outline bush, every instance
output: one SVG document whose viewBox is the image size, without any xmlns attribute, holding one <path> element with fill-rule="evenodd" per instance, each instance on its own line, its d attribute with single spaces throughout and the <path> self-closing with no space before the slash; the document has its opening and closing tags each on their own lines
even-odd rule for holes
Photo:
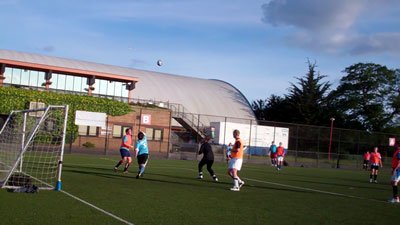
<svg viewBox="0 0 400 225">
<path fill-rule="evenodd" d="M 95 147 L 95 144 L 94 144 L 90 142 L 87 142 L 81 145 L 88 148 L 92 148 Z"/>
</svg>

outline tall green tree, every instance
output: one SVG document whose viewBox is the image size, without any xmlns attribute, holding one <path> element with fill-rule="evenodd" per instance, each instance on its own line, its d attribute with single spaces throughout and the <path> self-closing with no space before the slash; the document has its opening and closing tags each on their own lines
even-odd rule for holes
<svg viewBox="0 0 400 225">
<path fill-rule="evenodd" d="M 329 82 L 325 82 L 321 81 L 327 76 L 321 74 L 315 70 L 316 68 L 316 63 L 312 63 L 308 60 L 308 73 L 303 77 L 297 78 L 297 85 L 292 83 L 289 89 L 289 93 L 286 97 L 290 107 L 292 118 L 292 122 L 308 124 L 315 124 L 315 125 L 323 123 L 326 119 L 326 106 L 329 101 L 329 97 L 328 92 L 331 85 Z"/>
<path fill-rule="evenodd" d="M 346 68 L 344 71 L 348 74 L 340 80 L 340 84 L 334 93 L 336 99 L 335 104 L 337 110 L 341 110 L 344 114 L 345 124 L 352 124 L 356 123 L 361 124 L 364 129 L 371 131 L 383 131 L 387 128 L 395 124 L 399 117 L 399 107 L 400 103 L 399 96 L 400 85 L 399 78 L 399 71 L 392 70 L 382 65 L 371 63 L 357 63 Z"/>
</svg>

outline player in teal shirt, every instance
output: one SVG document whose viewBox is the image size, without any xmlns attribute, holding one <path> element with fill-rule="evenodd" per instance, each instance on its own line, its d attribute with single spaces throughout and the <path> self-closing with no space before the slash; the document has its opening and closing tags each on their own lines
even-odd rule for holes
<svg viewBox="0 0 400 225">
<path fill-rule="evenodd" d="M 135 152 L 135 157 L 137 157 L 137 159 L 139 166 L 139 171 L 137 177 L 136 175 L 136 179 L 138 179 L 143 176 L 144 171 L 148 161 L 149 155 L 149 153 L 147 141 L 147 137 L 145 133 L 143 132 L 139 132 L 138 137 L 138 141 L 136 145 Z"/>
</svg>

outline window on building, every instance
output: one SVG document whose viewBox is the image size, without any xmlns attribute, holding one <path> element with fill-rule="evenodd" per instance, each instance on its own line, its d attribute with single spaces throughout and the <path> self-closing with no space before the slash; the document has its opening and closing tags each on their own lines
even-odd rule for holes
<svg viewBox="0 0 400 225">
<path fill-rule="evenodd" d="M 57 89 L 61 90 L 65 90 L 65 84 L 66 76 L 61 74 L 58 75 Z"/>
<path fill-rule="evenodd" d="M 10 68 L 6 67 L 5 72 L 4 74 L 5 78 L 3 82 L 5 83 L 9 83 L 10 85 L 12 78 L 12 68 Z"/>
<path fill-rule="evenodd" d="M 132 127 L 130 126 L 117 125 L 113 125 L 113 138 L 122 138 L 125 134 L 125 130 L 129 128 L 130 129 L 132 129 Z"/>
<path fill-rule="evenodd" d="M 20 84 L 21 80 L 21 69 L 19 69 L 13 68 L 12 73 L 12 84 Z"/>
<path fill-rule="evenodd" d="M 78 134 L 81 136 L 98 136 L 98 131 L 97 127 L 93 126 L 89 126 L 79 125 L 78 130 Z"/>
<path fill-rule="evenodd" d="M 109 81 L 108 84 L 107 95 L 110 96 L 114 96 L 115 83 L 113 81 Z"/>
<path fill-rule="evenodd" d="M 46 82 L 45 75 L 45 73 L 43 72 L 38 72 L 38 87 L 44 87 Z M 32 70 L 31 72 L 33 72 Z"/>
<path fill-rule="evenodd" d="M 37 71 L 31 71 L 30 73 L 29 86 L 34 87 L 38 87 L 38 82 L 39 78 L 38 80 L 39 72 Z"/>
<path fill-rule="evenodd" d="M 57 89 L 57 86 L 58 74 L 53 73 L 52 76 L 51 81 L 50 79 L 51 83 L 50 88 L 53 89 Z"/>
<path fill-rule="evenodd" d="M 162 139 L 162 130 L 160 129 L 154 129 L 154 140 L 157 141 L 161 141 Z"/>
<path fill-rule="evenodd" d="M 74 77 L 69 75 L 66 75 L 66 85 L 65 90 L 72 91 L 73 91 L 74 85 Z"/>
<path fill-rule="evenodd" d="M 80 92 L 82 91 L 81 86 L 82 88 L 82 77 L 75 76 L 74 79 L 74 83 L 73 88 L 75 92 Z"/>
<path fill-rule="evenodd" d="M 21 85 L 23 85 L 28 86 L 29 84 L 29 75 L 30 77 L 29 72 L 31 72 L 27 70 L 23 70 L 21 76 Z"/>
<path fill-rule="evenodd" d="M 121 97 L 122 91 L 123 85 L 122 87 L 122 82 L 115 82 L 115 86 L 114 95 L 118 97 Z"/>
<path fill-rule="evenodd" d="M 147 128 L 146 127 L 145 132 L 147 136 L 147 140 L 153 140 L 153 128 Z"/>
<path fill-rule="evenodd" d="M 153 141 L 162 141 L 162 129 L 152 128 L 147 128 L 146 127 L 145 132 L 147 136 L 147 139 Z"/>
<path fill-rule="evenodd" d="M 100 84 L 100 94 L 103 95 L 107 95 L 108 85 L 109 82 L 106 80 L 99 80 Z"/>
</svg>

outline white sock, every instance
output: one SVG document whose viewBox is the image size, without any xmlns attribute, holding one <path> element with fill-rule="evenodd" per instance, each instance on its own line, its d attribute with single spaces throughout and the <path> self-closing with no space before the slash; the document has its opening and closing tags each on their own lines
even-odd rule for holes
<svg viewBox="0 0 400 225">
<path fill-rule="evenodd" d="M 234 187 L 238 187 L 239 186 L 238 183 L 239 183 L 238 179 L 234 179 Z"/>
</svg>

